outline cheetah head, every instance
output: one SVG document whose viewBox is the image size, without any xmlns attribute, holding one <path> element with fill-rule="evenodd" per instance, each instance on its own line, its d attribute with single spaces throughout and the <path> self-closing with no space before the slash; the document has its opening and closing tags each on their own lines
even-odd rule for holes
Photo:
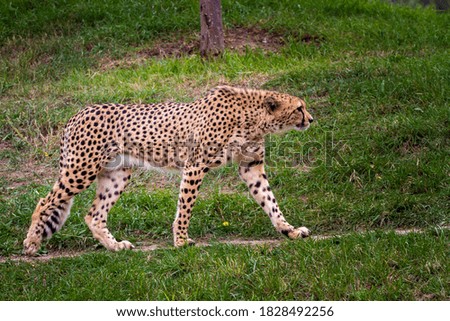
<svg viewBox="0 0 450 321">
<path fill-rule="evenodd" d="M 298 130 L 300 131 L 308 129 L 313 120 L 313 118 L 306 109 L 306 103 L 300 98 L 284 94 L 269 92 L 265 98 L 263 104 L 269 116 L 267 125 L 273 132 L 284 132 L 290 130 Z"/>
</svg>

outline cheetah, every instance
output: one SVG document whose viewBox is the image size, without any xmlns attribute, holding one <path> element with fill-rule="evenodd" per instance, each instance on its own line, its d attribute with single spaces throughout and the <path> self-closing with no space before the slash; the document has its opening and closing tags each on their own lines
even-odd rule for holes
<svg viewBox="0 0 450 321">
<path fill-rule="evenodd" d="M 96 196 L 85 220 L 94 237 L 106 248 L 113 251 L 135 248 L 128 240 L 117 241 L 107 228 L 108 213 L 128 184 L 133 167 L 157 168 L 174 168 L 182 171 L 177 209 L 172 227 L 175 248 L 195 243 L 187 235 L 193 208 L 203 177 L 209 170 L 231 162 L 237 162 L 239 175 L 246 184 L 252 196 L 269 217 L 276 230 L 291 239 L 308 237 L 310 231 L 305 227 L 295 228 L 287 222 L 279 208 L 266 176 L 264 168 L 264 137 L 270 133 L 279 133 L 291 130 L 306 130 L 314 120 L 307 110 L 305 102 L 301 99 L 290 95 L 271 91 L 220 86 L 211 90 L 202 98 L 190 103 L 129 104 L 116 104 L 94 105 L 86 107 L 70 119 L 64 129 L 60 147 L 59 176 L 51 191 L 45 198 L 40 199 L 31 218 L 31 225 L 24 243 L 24 254 L 33 255 L 39 250 L 42 241 L 49 238 L 62 227 L 68 217 L 74 196 L 85 190 L 96 180 L 97 184 Z"/>
</svg>

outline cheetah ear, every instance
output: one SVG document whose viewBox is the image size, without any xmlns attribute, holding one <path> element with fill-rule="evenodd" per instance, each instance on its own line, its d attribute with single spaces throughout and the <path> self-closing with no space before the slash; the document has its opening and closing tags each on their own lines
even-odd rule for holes
<svg viewBox="0 0 450 321">
<path fill-rule="evenodd" d="M 269 96 L 264 99 L 264 105 L 268 111 L 269 113 L 273 113 L 276 109 L 278 109 L 280 104 L 279 103 L 273 96 Z"/>
</svg>

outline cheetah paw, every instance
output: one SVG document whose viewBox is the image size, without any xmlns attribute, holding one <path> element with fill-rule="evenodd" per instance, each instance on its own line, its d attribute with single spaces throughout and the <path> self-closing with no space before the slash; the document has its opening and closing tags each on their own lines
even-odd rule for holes
<svg viewBox="0 0 450 321">
<path fill-rule="evenodd" d="M 185 239 L 179 239 L 176 241 L 175 242 L 174 246 L 177 247 L 189 246 L 193 246 L 195 245 L 195 241 L 189 238 Z"/>
<path fill-rule="evenodd" d="M 40 247 L 37 243 L 29 241 L 27 239 L 23 241 L 24 248 L 23 253 L 26 255 L 31 256 L 35 255 L 38 251 Z"/>
<path fill-rule="evenodd" d="M 124 241 L 118 242 L 116 243 L 114 247 L 114 251 L 126 250 L 130 250 L 135 248 L 135 246 L 130 242 L 126 240 L 122 240 Z"/>
<path fill-rule="evenodd" d="M 288 237 L 291 239 L 305 238 L 309 236 L 310 234 L 310 232 L 308 228 L 304 227 L 300 227 L 291 231 L 288 233 Z"/>
</svg>

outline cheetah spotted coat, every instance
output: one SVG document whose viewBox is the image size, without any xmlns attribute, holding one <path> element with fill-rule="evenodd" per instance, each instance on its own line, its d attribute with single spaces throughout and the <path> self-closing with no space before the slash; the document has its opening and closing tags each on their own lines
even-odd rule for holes
<svg viewBox="0 0 450 321">
<path fill-rule="evenodd" d="M 163 168 L 176 168 L 182 171 L 177 210 L 173 224 L 174 246 L 182 246 L 193 242 L 188 236 L 188 229 L 193 207 L 204 175 L 211 169 L 229 162 L 237 162 L 239 166 L 239 175 L 247 185 L 253 197 L 268 215 L 276 230 L 293 239 L 308 236 L 309 232 L 305 227 L 295 228 L 286 221 L 271 190 L 264 169 L 264 136 L 270 133 L 278 133 L 293 129 L 303 130 L 308 128 L 313 119 L 306 109 L 305 102 L 297 97 L 270 91 L 244 89 L 222 86 L 212 90 L 204 97 L 190 103 L 140 104 L 131 105 L 113 104 L 88 106 L 69 120 L 62 135 L 59 177 L 48 195 L 39 201 L 31 219 L 31 225 L 24 243 L 24 253 L 31 255 L 39 250 L 42 240 L 49 238 L 62 227 L 69 214 L 74 196 L 88 188 L 93 182 L 97 181 L 96 197 L 85 219 L 95 238 L 109 250 L 132 249 L 133 245 L 127 241 L 117 241 L 107 228 L 107 215 L 130 180 L 132 167 Z"/>
</svg>

